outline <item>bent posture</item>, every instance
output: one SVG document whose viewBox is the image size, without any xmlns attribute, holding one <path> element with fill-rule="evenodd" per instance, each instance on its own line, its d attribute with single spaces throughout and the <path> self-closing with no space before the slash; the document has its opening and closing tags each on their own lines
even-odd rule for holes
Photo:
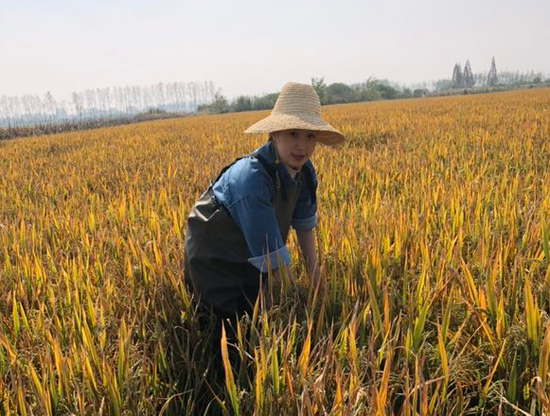
<svg viewBox="0 0 550 416">
<path fill-rule="evenodd" d="M 243 156 L 221 170 L 192 208 L 187 220 L 185 246 L 185 280 L 197 296 L 202 306 L 215 313 L 219 320 L 213 342 L 218 348 L 222 319 L 230 319 L 232 323 L 245 312 L 251 313 L 259 292 L 261 278 L 265 283 L 270 270 L 274 278 L 279 278 L 283 267 L 290 277 L 290 257 L 286 244 L 290 226 L 296 230 L 298 242 L 313 286 L 321 284 L 313 230 L 317 224 L 316 175 L 311 159 L 317 142 L 331 146 L 339 145 L 345 140 L 343 135 L 320 117 L 320 104 L 318 96 L 309 84 L 286 83 L 283 88 L 270 115 L 247 129 L 245 133 L 268 133 L 268 141 L 249 155 Z"/>
</svg>

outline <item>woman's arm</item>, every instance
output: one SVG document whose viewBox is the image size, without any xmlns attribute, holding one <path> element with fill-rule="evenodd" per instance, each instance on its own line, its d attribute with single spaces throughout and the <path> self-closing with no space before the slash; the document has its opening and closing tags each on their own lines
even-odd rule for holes
<svg viewBox="0 0 550 416">
<path fill-rule="evenodd" d="M 320 270 L 318 262 L 315 240 L 313 229 L 307 230 L 296 230 L 297 237 L 301 253 L 306 263 L 307 270 L 311 280 L 312 284 L 315 288 L 321 283 L 320 278 Z"/>
</svg>

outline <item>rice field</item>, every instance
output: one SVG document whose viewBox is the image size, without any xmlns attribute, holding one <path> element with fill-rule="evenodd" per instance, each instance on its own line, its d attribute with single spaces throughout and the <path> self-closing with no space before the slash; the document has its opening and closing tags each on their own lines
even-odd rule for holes
<svg viewBox="0 0 550 416">
<path fill-rule="evenodd" d="M 260 309 L 240 322 L 239 349 L 243 363 L 237 368 L 229 368 L 208 408 L 209 356 L 206 333 L 199 331 L 195 306 L 183 282 L 183 249 L 185 222 L 189 209 L 221 167 L 262 144 L 266 137 L 244 135 L 243 131 L 268 112 L 229 114 L 150 122 L 51 136 L 0 141 L 0 415 L 332 415 L 550 415 L 550 88 L 493 94 L 358 104 L 323 107 L 323 117 L 349 138 L 339 151 L 318 145 L 312 160 L 319 180 L 317 240 L 326 290 L 312 297 L 293 233 L 288 242 L 297 279 L 295 288 L 285 283 L 276 287 L 276 302 L 270 310 Z"/>
</svg>

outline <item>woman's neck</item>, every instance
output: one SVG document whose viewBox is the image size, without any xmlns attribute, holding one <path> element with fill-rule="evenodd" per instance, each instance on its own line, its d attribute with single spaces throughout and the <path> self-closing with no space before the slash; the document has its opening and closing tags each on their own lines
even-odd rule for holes
<svg viewBox="0 0 550 416">
<path fill-rule="evenodd" d="M 290 175 L 292 179 L 296 179 L 295 178 L 299 171 L 300 173 L 301 168 L 295 169 L 295 168 L 290 166 L 285 163 L 285 166 Z"/>
</svg>

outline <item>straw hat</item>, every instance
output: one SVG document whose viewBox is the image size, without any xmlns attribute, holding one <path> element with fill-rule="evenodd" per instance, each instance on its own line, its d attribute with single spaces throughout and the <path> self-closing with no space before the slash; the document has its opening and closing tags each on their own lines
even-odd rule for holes
<svg viewBox="0 0 550 416">
<path fill-rule="evenodd" d="M 247 129 L 244 133 L 269 133 L 282 130 L 293 129 L 302 129 L 318 131 L 317 137 L 319 142 L 329 146 L 337 146 L 341 144 L 345 141 L 344 135 L 320 117 L 320 100 L 314 88 L 310 85 L 291 82 L 287 82 L 283 87 L 277 99 L 274 107 L 270 115 L 254 124 Z"/>
</svg>

